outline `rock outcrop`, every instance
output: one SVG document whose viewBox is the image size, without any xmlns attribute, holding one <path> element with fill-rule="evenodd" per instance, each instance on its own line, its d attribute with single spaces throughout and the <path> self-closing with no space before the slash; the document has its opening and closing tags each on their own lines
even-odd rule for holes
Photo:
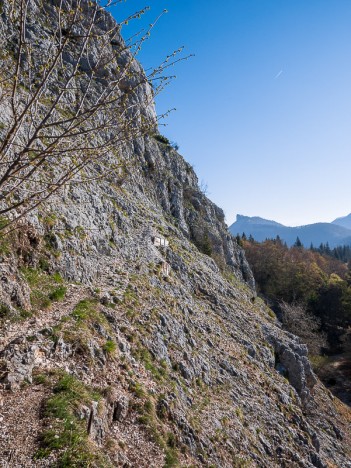
<svg viewBox="0 0 351 468">
<path fill-rule="evenodd" d="M 23 220 L 20 231 L 11 235 L 8 250 L 1 256 L 1 339 L 0 360 L 1 406 L 3 433 L 0 437 L 0 459 L 3 466 L 52 466 L 64 457 L 68 466 L 95 466 L 200 466 L 315 467 L 350 466 L 350 412 L 321 385 L 312 372 L 305 346 L 278 326 L 274 315 L 255 294 L 253 277 L 242 250 L 228 232 L 222 211 L 201 192 L 194 170 L 169 144 L 158 141 L 157 135 L 147 134 L 124 146 L 122 171 L 96 178 L 88 184 L 68 186 Z M 16 425 L 13 413 L 24 407 L 30 408 L 31 419 L 26 418 L 26 427 Z M 38 11 L 31 35 L 49 27 L 42 12 Z M 146 85 L 135 98 L 142 104 L 151 91 Z M 93 176 L 101 173 L 103 166 L 96 163 L 90 170 Z M 106 12 L 101 24 L 110 25 L 113 20 Z M 154 111 L 148 107 L 144 112 L 149 115 Z"/>
</svg>

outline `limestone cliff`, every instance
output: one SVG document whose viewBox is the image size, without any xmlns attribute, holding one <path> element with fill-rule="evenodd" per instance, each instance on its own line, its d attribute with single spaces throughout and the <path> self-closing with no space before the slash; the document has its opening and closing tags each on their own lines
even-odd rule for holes
<svg viewBox="0 0 351 468">
<path fill-rule="evenodd" d="M 194 170 L 169 144 L 160 142 L 156 132 L 135 139 L 124 148 L 119 171 L 101 176 L 107 165 L 96 163 L 89 168 L 95 179 L 88 184 L 71 184 L 21 221 L 19 229 L 1 241 L 1 262 L 0 415 L 2 426 L 0 437 L 0 460 L 3 466 L 109 466 L 156 467 L 171 466 L 350 467 L 350 415 L 347 409 L 325 389 L 312 372 L 305 346 L 295 337 L 280 330 L 274 315 L 254 293 L 254 281 L 243 252 L 227 230 L 222 211 L 201 192 Z M 48 15 L 54 0 L 49 2 L 45 17 L 37 8 L 33 34 L 50 33 Z M 146 84 L 133 98 L 142 106 L 152 91 Z M 102 24 L 109 26 L 114 20 L 104 11 Z M 6 7 L 0 18 L 6 30 Z M 152 106 L 148 105 L 144 115 L 153 115 Z M 133 71 L 140 73 L 140 67 L 136 62 Z"/>
</svg>

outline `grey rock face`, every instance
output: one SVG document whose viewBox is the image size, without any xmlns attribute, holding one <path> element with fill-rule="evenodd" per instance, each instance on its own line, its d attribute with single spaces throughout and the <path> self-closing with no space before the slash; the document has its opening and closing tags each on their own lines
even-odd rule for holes
<svg viewBox="0 0 351 468">
<path fill-rule="evenodd" d="M 97 402 L 92 402 L 88 423 L 87 431 L 89 435 L 98 445 L 102 445 L 103 441 L 104 441 L 105 435 L 108 430 L 108 413 L 106 407 L 101 405 Z"/>
<path fill-rule="evenodd" d="M 4 258 L 0 259 L 0 304 L 8 308 L 12 315 L 18 315 L 17 309 L 30 310 L 30 289 L 19 273 L 15 263 Z"/>
<path fill-rule="evenodd" d="M 184 466 L 215 466 L 221 468 L 246 465 L 263 467 L 322 466 L 327 461 L 337 466 L 347 466 L 347 456 L 338 424 L 332 425 L 330 420 L 336 417 L 328 395 L 317 382 L 307 358 L 307 350 L 296 338 L 283 332 L 271 319 L 264 304 L 255 297 L 253 277 L 242 250 L 227 231 L 222 210 L 212 203 L 200 189 L 195 172 L 177 151 L 149 135 L 144 135 L 120 148 L 120 169 L 101 178 L 106 168 L 101 162 L 88 167 L 93 180 L 89 185 L 69 185 L 26 219 L 41 242 L 30 246 L 29 255 L 18 257 L 14 252 L 0 262 L 4 278 L 1 282 L 1 300 L 14 309 L 30 306 L 30 291 L 17 272 L 21 263 L 37 268 L 44 255 L 50 272 L 59 271 L 66 280 L 82 283 L 77 287 L 86 298 L 88 286 L 97 308 L 109 323 L 86 323 L 85 349 L 78 353 L 79 344 L 60 337 L 54 344 L 51 335 L 56 323 L 47 312 L 45 331 L 34 345 L 26 341 L 26 328 L 17 327 L 19 342 L 12 342 L 1 350 L 2 382 L 5 387 L 17 388 L 24 379 L 30 382 L 34 366 L 54 366 L 82 378 L 87 385 L 98 386 L 103 396 L 99 406 L 95 403 L 80 410 L 91 439 L 103 448 L 108 437 L 130 438 L 115 450 L 113 463 L 145 467 L 146 461 L 128 461 L 139 449 L 139 442 L 146 439 L 148 450 L 152 448 L 151 434 L 160 428 L 162 438 L 171 433 L 175 439 L 163 440 L 162 447 L 178 448 Z M 45 37 L 50 31 L 37 7 L 38 21 L 31 25 L 28 33 L 36 35 L 43 29 L 43 40 L 40 47 L 46 47 Z M 142 107 L 152 92 L 146 83 L 133 98 Z M 122 87 L 126 89 L 141 69 L 136 62 Z M 105 345 L 111 338 L 116 344 L 116 357 L 108 356 Z M 101 87 L 110 77 L 101 70 L 93 87 Z M 65 313 L 66 324 L 76 325 L 71 315 L 75 302 Z M 153 240 L 156 234 L 168 241 L 168 246 L 156 246 Z M 101 27 L 109 27 L 113 20 L 108 14 L 102 17 Z M 144 115 L 154 116 L 154 106 L 148 105 L 143 109 Z M 129 58 L 127 50 L 118 60 L 122 68 Z M 166 263 L 171 267 L 169 276 L 162 274 L 162 266 Z M 164 466 L 163 454 L 153 466 Z M 65 58 L 68 69 L 72 58 L 69 53 Z M 82 71 L 86 70 L 89 63 L 82 61 Z M 58 2 L 50 1 L 47 5 L 48 10 Z M 279 368 L 288 379 L 284 379 L 275 368 Z M 55 223 L 45 222 L 49 214 Z"/>
<path fill-rule="evenodd" d="M 87 283 L 95 281 L 99 276 L 104 275 L 102 257 L 110 258 L 115 248 L 127 250 L 128 238 L 134 237 L 131 243 L 142 248 L 143 240 L 134 238 L 141 206 L 148 214 L 155 213 L 140 225 L 149 230 L 159 217 L 167 217 L 177 229 L 203 252 L 211 255 L 221 269 L 227 269 L 239 279 L 247 282 L 254 291 L 254 280 L 242 250 L 231 236 L 225 224 L 223 211 L 210 201 L 201 191 L 197 177 L 190 165 L 169 145 L 157 142 L 152 135 L 147 134 L 127 143 L 119 148 L 120 168 L 106 178 L 104 182 L 92 182 L 89 187 L 76 185 L 63 189 L 59 196 L 51 199 L 44 211 L 57 216 L 57 222 L 48 229 L 43 225 L 41 209 L 30 214 L 30 221 L 39 234 L 45 234 L 47 243 L 53 251 L 62 253 L 58 265 L 70 279 Z M 51 33 L 47 24 L 44 29 L 36 20 L 41 8 L 36 0 L 31 0 L 28 11 L 28 34 L 41 39 L 40 44 L 35 43 L 34 53 L 38 54 L 38 65 L 50 46 Z M 132 55 L 124 45 L 120 36 L 110 45 L 111 49 L 121 47 L 120 60 L 121 74 L 127 63 L 129 67 L 122 93 L 134 85 L 134 81 L 145 75 L 139 63 L 132 59 Z M 154 122 L 156 115 L 150 86 L 146 81 L 129 96 L 131 107 L 138 108 L 142 117 Z M 104 161 L 90 165 L 88 169 L 92 177 L 101 177 L 102 172 L 109 172 L 111 164 L 116 164 L 116 155 L 111 151 Z M 91 43 L 89 54 L 81 64 L 82 72 L 89 76 L 89 70 L 98 60 L 98 44 Z M 101 13 L 101 17 L 96 26 L 97 30 L 106 31 L 113 27 L 114 21 L 108 13 Z M 45 16 L 57 22 L 57 3 L 51 0 L 45 4 Z M 10 37 L 11 22 L 7 21 L 11 6 L 5 2 L 2 32 Z M 92 83 L 90 97 L 92 101 L 102 85 L 97 71 L 96 78 Z M 114 62 L 104 68 L 104 79 L 108 82 L 114 78 Z M 117 195 L 115 183 L 130 193 L 127 197 Z M 68 54 L 64 59 L 67 71 L 73 68 Z M 83 0 L 82 5 L 83 11 L 89 9 L 89 1 Z M 159 261 L 165 261 L 161 254 L 156 254 Z M 72 259 L 71 251 L 79 255 Z M 76 53 L 72 44 L 70 54 Z M 119 170 L 124 174 L 119 181 Z M 69 101 L 67 95 L 63 99 Z M 25 298 L 19 298 L 20 303 Z"/>
<path fill-rule="evenodd" d="M 307 401 L 310 395 L 310 391 L 317 382 L 316 377 L 312 370 L 311 365 L 307 357 L 307 346 L 294 341 L 287 341 L 283 342 L 277 334 L 264 328 L 264 332 L 268 341 L 274 348 L 276 359 L 276 369 L 288 378 L 292 386 L 297 390 L 303 401 Z"/>
<path fill-rule="evenodd" d="M 113 420 L 121 422 L 126 419 L 128 413 L 129 405 L 129 399 L 127 396 L 123 396 L 118 399 L 118 400 L 114 402 L 113 406 L 114 406 L 113 416 Z"/>
<path fill-rule="evenodd" d="M 0 382 L 4 384 L 6 388 L 13 390 L 17 389 L 24 381 L 31 383 L 32 381 L 32 373 L 34 366 L 40 365 L 43 361 L 45 357 L 45 353 L 36 345 L 30 345 L 26 343 L 24 338 L 19 340 L 15 340 L 4 350 L 0 352 L 0 362 L 2 362 L 2 369 Z"/>
</svg>

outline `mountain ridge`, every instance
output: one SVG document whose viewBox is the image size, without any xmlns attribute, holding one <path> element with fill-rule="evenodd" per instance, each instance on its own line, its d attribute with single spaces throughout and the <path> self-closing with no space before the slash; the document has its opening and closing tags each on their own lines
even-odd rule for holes
<svg viewBox="0 0 351 468">
<path fill-rule="evenodd" d="M 332 223 L 333 224 L 339 225 L 345 227 L 349 229 L 351 229 L 351 213 L 343 217 L 336 218 Z"/>
<path fill-rule="evenodd" d="M 259 242 L 263 241 L 268 238 L 274 238 L 278 236 L 290 246 L 295 243 L 297 236 L 300 240 L 308 248 L 311 243 L 317 248 L 321 243 L 325 244 L 328 243 L 331 248 L 341 245 L 351 245 L 351 229 L 341 225 L 336 220 L 331 223 L 322 222 L 293 227 L 286 226 L 277 222 L 258 217 L 251 217 L 242 215 L 238 215 L 236 221 L 228 228 L 233 235 L 241 235 L 245 233 L 247 237 L 251 235 Z M 348 223 L 350 218 L 338 218 L 344 220 L 344 224 Z"/>
</svg>

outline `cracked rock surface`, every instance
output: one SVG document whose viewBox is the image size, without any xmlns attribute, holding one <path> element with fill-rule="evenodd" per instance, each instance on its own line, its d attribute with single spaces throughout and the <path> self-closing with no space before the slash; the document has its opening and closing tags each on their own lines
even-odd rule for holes
<svg viewBox="0 0 351 468">
<path fill-rule="evenodd" d="M 63 447 L 48 449 L 43 436 L 54 431 L 54 441 L 64 433 L 64 420 L 54 412 L 51 404 L 59 394 L 69 399 L 66 410 L 92 454 L 91 466 L 156 467 L 172 466 L 259 467 L 350 467 L 350 410 L 330 394 L 313 373 L 305 345 L 296 337 L 283 331 L 266 305 L 256 296 L 253 277 L 243 252 L 226 228 L 223 212 L 201 192 L 194 169 L 173 148 L 148 134 L 125 146 L 123 156 L 126 171 L 122 181 L 117 173 L 84 185 L 70 185 L 27 217 L 18 233 L 12 236 L 9 251 L 0 257 L 0 466 L 27 467 L 55 466 L 64 452 Z M 37 34 L 46 18 L 37 10 L 37 20 L 29 34 Z M 69 382 L 81 391 L 79 399 L 61 383 Z M 143 101 L 150 89 L 145 87 L 135 99 Z M 155 236 L 168 241 L 168 245 L 158 246 L 154 243 Z M 53 294 L 58 288 L 66 288 L 61 298 Z M 168 276 L 162 266 L 166 263 L 171 267 Z M 106 27 L 114 20 L 107 14 Z M 95 176 L 101 168 L 91 167 Z M 0 117 L 6 121 L 6 109 Z M 154 113 L 149 107 L 144 113 Z"/>
</svg>

